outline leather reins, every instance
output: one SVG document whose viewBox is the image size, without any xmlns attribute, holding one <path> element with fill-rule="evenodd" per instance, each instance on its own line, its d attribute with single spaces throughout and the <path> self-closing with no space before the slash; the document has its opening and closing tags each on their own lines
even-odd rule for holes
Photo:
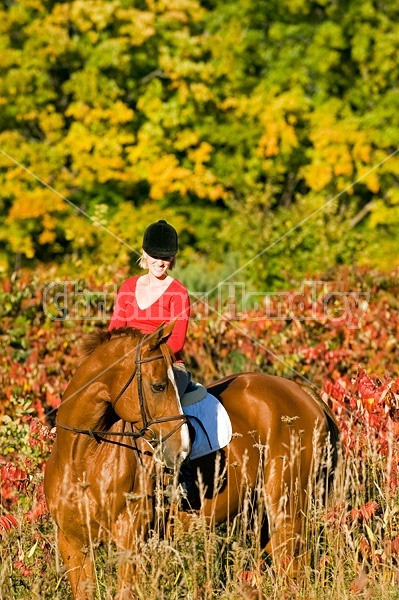
<svg viewBox="0 0 399 600">
<path fill-rule="evenodd" d="M 156 360 L 163 359 L 168 362 L 161 347 L 162 353 L 153 357 L 141 358 L 141 348 L 145 338 L 137 345 L 136 351 L 135 368 L 113 402 L 111 403 L 114 410 L 117 403 L 131 384 L 136 375 L 139 404 L 141 416 L 142 426 L 139 430 L 128 432 L 118 432 L 80 428 L 68 426 L 63 424 L 56 419 L 56 425 L 66 430 L 90 436 L 97 441 L 108 441 L 102 436 L 129 437 L 136 439 L 143 438 L 151 445 L 160 443 L 151 427 L 151 425 L 178 420 L 181 421 L 160 441 L 164 442 L 176 432 L 188 420 L 185 414 L 173 416 L 156 418 L 152 418 L 144 392 L 141 365 Z M 145 437 L 148 431 L 153 436 L 149 439 Z"/>
</svg>

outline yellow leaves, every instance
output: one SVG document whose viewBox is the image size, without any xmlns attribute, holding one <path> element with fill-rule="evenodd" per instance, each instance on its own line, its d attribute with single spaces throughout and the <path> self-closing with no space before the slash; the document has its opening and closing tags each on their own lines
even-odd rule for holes
<svg viewBox="0 0 399 600">
<path fill-rule="evenodd" d="M 47 213 L 43 215 L 42 223 L 45 228 L 49 230 L 54 230 L 57 224 L 57 220 L 54 216 Z"/>
<path fill-rule="evenodd" d="M 333 182 L 337 190 L 343 190 L 359 179 L 373 193 L 378 193 L 380 186 L 378 174 L 375 170 L 370 172 L 376 157 L 370 141 L 374 136 L 373 130 L 362 130 L 357 119 L 349 114 L 341 115 L 341 102 L 336 99 L 327 102 L 312 114 L 310 119 L 311 127 L 309 138 L 313 145 L 312 149 L 308 152 L 311 162 L 302 168 L 301 172 L 310 188 L 319 191 Z M 353 188 L 349 186 L 348 193 L 352 192 Z"/>
<path fill-rule="evenodd" d="M 328 157 L 329 163 L 333 165 L 332 169 L 333 175 L 337 177 L 341 175 L 351 176 L 354 171 L 354 167 L 351 154 L 349 148 L 344 144 L 337 144 L 331 147 L 325 154 L 326 157 Z"/>
<path fill-rule="evenodd" d="M 128 107 L 121 101 L 119 99 L 109 108 L 97 107 L 93 108 L 81 101 L 70 103 L 65 115 L 73 117 L 78 121 L 82 122 L 87 126 L 96 123 L 100 121 L 104 121 L 111 125 L 124 124 L 130 122 L 134 116 L 134 111 Z"/>
<path fill-rule="evenodd" d="M 309 3 L 305 0 L 289 0 L 288 2 L 284 2 L 283 4 L 284 6 L 283 11 L 287 10 L 289 13 L 294 14 L 308 14 L 309 10 Z"/>
<path fill-rule="evenodd" d="M 320 158 L 303 167 L 301 173 L 309 187 L 315 191 L 320 191 L 333 182 L 339 191 L 346 189 L 351 182 L 350 180 L 353 175 L 354 166 L 349 153 L 345 147 L 340 147 L 332 148 L 327 152 L 323 153 L 322 161 Z M 353 193 L 350 187 L 346 192 Z"/>
<path fill-rule="evenodd" d="M 98 181 L 101 183 L 105 183 L 111 180 L 115 180 L 124 181 L 128 180 L 128 174 L 124 172 L 124 160 L 120 157 L 109 157 L 97 156 L 93 161 L 95 168 L 97 172 Z"/>
<path fill-rule="evenodd" d="M 41 12 L 44 10 L 43 1 L 41 0 L 23 0 L 22 4 L 27 8 Z"/>
<path fill-rule="evenodd" d="M 0 48 L 0 64 L 3 69 L 7 69 L 13 66 L 21 64 L 21 51 L 10 48 Z"/>
<path fill-rule="evenodd" d="M 37 155 L 32 152 L 30 157 L 34 162 L 30 164 L 30 171 L 24 170 L 22 166 L 11 167 L 13 161 L 8 157 L 8 168 L 2 183 L 2 193 L 14 199 L 13 203 L 5 220 L 8 232 L 7 239 L 13 251 L 25 254 L 27 258 L 33 258 L 35 253 L 35 243 L 43 244 L 52 243 L 56 240 L 55 230 L 60 218 L 67 212 L 68 206 L 62 197 L 53 191 L 45 187 L 43 183 L 37 181 L 33 189 L 32 185 L 35 181 L 34 175 L 42 174 L 44 177 L 51 169 L 52 165 L 44 161 L 44 156 Z M 29 155 L 27 144 L 21 143 L 19 147 L 12 149 L 17 140 L 14 136 L 8 135 L 8 148 L 13 157 L 18 156 L 23 163 Z M 31 233 L 42 226 L 43 232 L 35 234 Z M 3 134 L 2 138 L 7 139 L 7 135 Z"/>
<path fill-rule="evenodd" d="M 7 221 L 9 223 L 26 219 L 37 219 L 49 213 L 56 212 L 62 212 L 66 210 L 66 205 L 64 200 L 52 191 L 39 185 L 32 190 L 25 190 L 21 189 L 10 210 Z M 47 221 L 48 226 L 51 223 Z"/>
<path fill-rule="evenodd" d="M 387 194 L 387 196 L 389 200 L 390 203 L 395 206 L 399 206 L 399 189 L 396 187 L 391 187 Z"/>
<path fill-rule="evenodd" d="M 48 230 L 44 230 L 39 236 L 39 242 L 41 245 L 54 243 L 56 239 L 56 233 L 53 231 Z"/>
<path fill-rule="evenodd" d="M 64 25 L 67 31 L 69 30 L 70 24 L 70 3 L 56 3 L 47 18 L 53 23 L 57 25 Z"/>
<path fill-rule="evenodd" d="M 9 31 L 14 25 L 22 27 L 29 19 L 29 12 L 22 1 L 17 3 L 12 3 L 10 7 L 6 10 L 0 12 L 0 31 Z"/>
<path fill-rule="evenodd" d="M 314 146 L 321 148 L 326 147 L 332 142 L 336 143 L 342 140 L 342 131 L 340 131 L 340 121 L 337 116 L 340 108 L 340 101 L 330 100 L 332 101 L 327 102 L 318 109 L 316 109 L 310 117 L 312 126 L 311 137 Z M 346 127 L 349 125 L 346 122 Z"/>
<path fill-rule="evenodd" d="M 44 207 L 40 196 L 36 194 L 32 198 L 32 193 L 24 192 L 26 193 L 21 193 L 14 203 L 10 211 L 7 221 L 9 222 L 33 218 L 36 219 L 40 217 L 44 214 L 46 209 Z"/>
<path fill-rule="evenodd" d="M 62 130 L 65 124 L 63 116 L 55 111 L 54 107 L 50 106 L 48 109 L 43 111 L 39 113 L 38 118 L 39 124 L 41 129 L 45 134 L 48 141 L 52 143 L 60 139 L 63 134 Z"/>
<path fill-rule="evenodd" d="M 33 258 L 35 254 L 34 244 L 31 236 L 17 223 L 12 223 L 9 227 L 7 231 L 7 241 L 13 253 L 19 253 L 25 255 L 29 259 Z"/>
<path fill-rule="evenodd" d="M 179 166 L 177 158 L 173 155 L 164 155 L 157 160 L 149 169 L 148 178 L 150 185 L 151 183 L 150 197 L 154 199 L 161 199 L 168 193 L 176 190 L 176 187 L 180 187 L 183 185 L 183 181 L 190 175 L 189 171 Z"/>
<path fill-rule="evenodd" d="M 381 199 L 377 199 L 374 203 L 372 207 L 370 221 L 370 226 L 372 229 L 377 227 L 379 225 L 386 225 L 386 224 L 399 226 L 399 206 L 390 206 Z"/>
<path fill-rule="evenodd" d="M 78 214 L 72 214 L 64 220 L 64 231 L 66 239 L 73 242 L 73 248 L 83 248 L 92 246 L 95 241 L 95 237 L 97 229 L 90 226 L 87 219 Z"/>
<path fill-rule="evenodd" d="M 82 121 L 86 126 L 92 122 L 91 114 L 93 109 L 87 104 L 78 100 L 77 102 L 72 102 L 68 107 L 65 112 L 67 117 L 72 117 L 78 121 Z"/>
<path fill-rule="evenodd" d="M 345 47 L 347 43 L 341 25 L 330 21 L 326 20 L 315 29 L 314 35 L 312 41 L 307 47 L 306 58 L 310 67 L 310 71 L 326 79 L 334 68 L 341 69 L 340 63 L 342 59 L 342 51 Z"/>
<path fill-rule="evenodd" d="M 255 113 L 262 111 L 258 117 L 263 126 L 263 134 L 259 141 L 257 153 L 259 157 L 265 157 L 269 158 L 281 154 L 288 154 L 299 145 L 299 141 L 296 131 L 297 117 L 295 113 L 303 111 L 303 101 L 300 94 L 294 91 L 274 97 L 259 95 L 252 104 L 252 109 Z"/>
<path fill-rule="evenodd" d="M 292 125 L 286 124 L 282 124 L 279 134 L 280 136 L 280 146 L 282 154 L 287 154 L 291 152 L 295 148 L 299 145 L 298 137 L 297 137 L 295 129 Z"/>
<path fill-rule="evenodd" d="M 155 34 L 155 20 L 154 16 L 151 12 L 135 10 L 134 8 L 128 9 L 117 8 L 115 12 L 116 18 L 126 22 L 119 29 L 120 34 L 128 37 L 132 46 L 141 46 L 144 42 Z"/>
<path fill-rule="evenodd" d="M 212 150 L 213 150 L 212 146 L 206 142 L 201 142 L 200 146 L 188 152 L 188 157 L 197 165 L 207 162 L 210 160 Z"/>
<path fill-rule="evenodd" d="M 208 101 L 211 101 L 215 98 L 212 92 L 205 84 L 201 83 L 191 83 L 189 87 L 192 96 L 197 102 L 204 103 Z"/>
<path fill-rule="evenodd" d="M 199 138 L 197 133 L 189 129 L 185 129 L 177 133 L 176 141 L 174 145 L 177 150 L 183 151 L 192 146 L 198 145 Z"/>
<path fill-rule="evenodd" d="M 35 243 L 44 244 L 53 243 L 56 239 L 55 231 L 59 218 L 67 212 L 68 206 L 62 197 L 39 183 L 32 189 L 26 187 L 27 173 L 23 172 L 21 177 L 21 168 L 12 170 L 7 173 L 7 185 L 3 186 L 3 190 L 15 198 L 5 222 L 8 230 L 7 239 L 12 250 L 23 254 L 28 258 L 33 258 L 35 254 Z M 35 236 L 32 232 L 32 225 L 35 231 L 41 226 L 44 230 Z M 28 175 L 30 180 L 28 185 L 32 183 L 32 175 Z M 25 225 L 26 221 L 30 223 Z"/>
<path fill-rule="evenodd" d="M 40 113 L 36 110 L 32 110 L 28 112 L 24 112 L 24 114 L 18 114 L 16 119 L 20 122 L 25 122 L 34 121 L 38 119 Z"/>
<path fill-rule="evenodd" d="M 106 28 L 110 21 L 115 8 L 115 2 L 105 2 L 102 0 L 75 0 L 70 3 L 70 14 L 71 22 L 75 24 L 83 33 L 95 28 L 100 31 Z"/>
<path fill-rule="evenodd" d="M 370 143 L 366 141 L 366 136 L 365 132 L 359 132 L 356 140 L 353 146 L 352 153 L 353 157 L 355 161 L 359 161 L 368 165 L 371 161 L 372 156 L 372 148 Z"/>
<path fill-rule="evenodd" d="M 150 191 L 150 197 L 155 200 L 162 200 L 167 194 L 178 193 L 183 196 L 191 193 L 201 198 L 207 198 L 213 201 L 226 197 L 226 193 L 222 185 L 218 183 L 215 176 L 205 166 L 203 161 L 208 160 L 211 150 L 211 146 L 203 142 L 198 149 L 190 151 L 189 155 L 191 159 L 195 161 L 193 170 L 180 166 L 176 157 L 170 154 L 161 156 L 155 161 L 147 166 L 148 180 L 151 186 Z"/>
<path fill-rule="evenodd" d="M 258 149 L 259 155 L 269 157 L 278 155 L 279 151 L 279 126 L 275 123 L 270 123 L 267 127 L 265 133 L 261 138 L 259 142 Z"/>
<path fill-rule="evenodd" d="M 86 189 L 94 182 L 106 183 L 111 180 L 125 181 L 129 179 L 129 174 L 126 169 L 124 154 L 125 148 L 134 141 L 134 136 L 129 132 L 107 123 L 92 122 L 88 128 L 81 122 L 75 120 L 64 140 L 63 147 L 65 153 L 72 161 L 71 169 L 74 175 L 71 185 L 80 186 Z M 91 119 L 87 116 L 93 111 L 86 111 L 86 106 L 77 104 L 75 108 Z M 104 110 L 98 109 L 101 115 L 104 116 Z"/>
<path fill-rule="evenodd" d="M 231 97 L 227 97 L 220 102 L 218 103 L 218 107 L 223 111 L 228 111 L 237 108 L 239 104 L 239 100 L 236 98 Z"/>
<path fill-rule="evenodd" d="M 161 98 L 155 96 L 151 96 L 146 94 L 146 96 L 139 99 L 137 106 L 138 110 L 144 114 L 147 118 L 154 122 L 158 122 L 161 117 L 161 112 L 163 108 L 163 104 Z"/>
<path fill-rule="evenodd" d="M 366 185 L 367 187 L 372 193 L 377 194 L 380 190 L 380 184 L 377 170 L 370 171 L 370 167 L 360 167 L 358 171 L 357 179 L 360 179 L 363 185 Z"/>
<path fill-rule="evenodd" d="M 150 136 L 148 136 L 143 132 L 139 132 L 138 137 L 138 143 L 132 146 L 127 149 L 127 160 L 129 165 L 133 165 L 134 169 L 130 168 L 129 171 L 131 175 L 131 180 L 135 181 L 146 177 L 147 170 L 146 166 L 152 155 L 158 156 L 158 149 L 156 145 L 150 146 L 145 143 L 146 139 L 150 140 Z M 140 171 L 139 177 L 135 177 L 134 173 Z"/>
<path fill-rule="evenodd" d="M 81 123 L 75 121 L 72 125 L 65 139 L 65 148 L 69 150 L 70 154 L 75 157 L 76 164 L 80 164 L 81 162 L 79 155 L 83 156 L 83 161 L 87 160 L 84 154 L 91 152 L 98 140 L 97 136 L 93 133 Z"/>
<path fill-rule="evenodd" d="M 96 67 L 90 66 L 86 66 L 82 70 L 74 72 L 62 87 L 64 93 L 73 95 L 75 100 L 90 104 L 92 106 L 111 105 L 119 99 L 120 91 L 113 81 L 109 79 L 99 71 Z"/>
<path fill-rule="evenodd" d="M 25 60 L 38 60 L 38 59 L 54 61 L 60 56 L 64 54 L 68 47 L 70 41 L 67 24 L 63 23 L 61 25 L 53 22 L 52 15 L 48 15 L 45 19 L 36 19 L 26 27 L 26 32 L 29 36 L 24 49 Z"/>
<path fill-rule="evenodd" d="M 188 102 L 190 94 L 189 91 L 189 87 L 185 81 L 181 81 L 177 84 L 173 84 L 178 86 L 178 92 L 179 102 L 182 106 L 186 104 Z"/>
<path fill-rule="evenodd" d="M 302 174 L 308 184 L 312 190 L 316 191 L 320 191 L 324 189 L 331 182 L 332 178 L 332 170 L 330 166 L 323 161 L 313 161 L 312 163 L 302 168 Z"/>
<path fill-rule="evenodd" d="M 389 156 L 390 152 L 380 150 L 375 152 L 375 160 L 382 163 L 379 168 L 380 175 L 389 174 L 393 174 L 396 179 L 399 172 L 399 156 L 397 153 Z M 389 186 L 387 194 L 390 198 L 392 194 L 395 194 L 393 187 Z"/>
<path fill-rule="evenodd" d="M 151 11 L 157 14 L 161 14 L 164 21 L 168 22 L 172 21 L 176 21 L 180 23 L 186 23 L 189 19 L 194 22 L 202 19 L 205 13 L 205 11 L 201 5 L 197 0 L 147 0 L 147 4 Z"/>
</svg>

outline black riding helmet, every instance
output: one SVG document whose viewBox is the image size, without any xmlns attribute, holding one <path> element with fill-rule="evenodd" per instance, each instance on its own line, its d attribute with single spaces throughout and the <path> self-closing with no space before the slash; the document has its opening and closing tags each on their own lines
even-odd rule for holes
<svg viewBox="0 0 399 600">
<path fill-rule="evenodd" d="M 159 221 L 150 225 L 145 231 L 143 239 L 143 250 L 150 256 L 156 258 L 166 258 L 175 256 L 178 250 L 178 238 L 176 230 L 164 220 L 159 220 Z"/>
</svg>

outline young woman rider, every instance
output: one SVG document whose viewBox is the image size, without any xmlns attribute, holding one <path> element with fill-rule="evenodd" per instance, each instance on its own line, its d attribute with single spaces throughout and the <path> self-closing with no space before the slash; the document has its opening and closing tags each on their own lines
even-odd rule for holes
<svg viewBox="0 0 399 600">
<path fill-rule="evenodd" d="M 190 308 L 188 292 L 182 283 L 170 275 L 169 271 L 173 269 L 178 248 L 178 238 L 176 230 L 164 220 L 160 220 L 148 227 L 144 233 L 141 258 L 139 262 L 141 267 L 147 269 L 147 273 L 129 278 L 121 285 L 115 303 L 113 315 L 108 330 L 129 326 L 133 327 L 146 334 L 152 333 L 162 324 L 176 319 L 175 327 L 167 343 L 177 359 L 174 365 L 175 378 L 181 398 L 188 384 L 190 377 L 180 354 L 183 348 L 186 337 Z"/>
</svg>

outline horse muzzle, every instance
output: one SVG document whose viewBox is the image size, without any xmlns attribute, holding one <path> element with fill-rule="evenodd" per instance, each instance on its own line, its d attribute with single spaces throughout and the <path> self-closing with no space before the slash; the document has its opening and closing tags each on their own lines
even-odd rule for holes
<svg viewBox="0 0 399 600">
<path fill-rule="evenodd" d="M 164 441 L 161 442 L 160 447 L 160 453 L 167 468 L 175 469 L 177 467 L 188 457 L 191 450 L 191 445 L 188 426 L 187 423 L 183 423 L 179 429 L 175 434 Z"/>
</svg>

